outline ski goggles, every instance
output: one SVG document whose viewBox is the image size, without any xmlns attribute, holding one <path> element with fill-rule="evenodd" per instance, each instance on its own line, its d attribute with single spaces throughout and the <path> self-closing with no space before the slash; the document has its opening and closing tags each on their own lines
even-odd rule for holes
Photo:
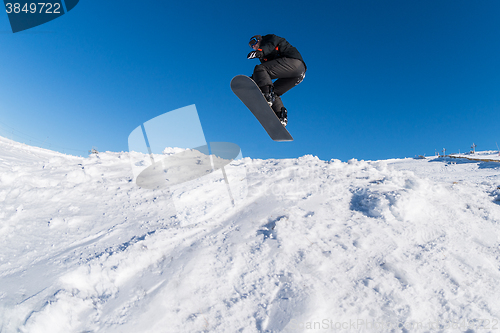
<svg viewBox="0 0 500 333">
<path fill-rule="evenodd" d="M 250 47 L 254 48 L 253 47 L 260 41 L 260 39 L 256 37 L 252 37 L 249 42 Z"/>
</svg>

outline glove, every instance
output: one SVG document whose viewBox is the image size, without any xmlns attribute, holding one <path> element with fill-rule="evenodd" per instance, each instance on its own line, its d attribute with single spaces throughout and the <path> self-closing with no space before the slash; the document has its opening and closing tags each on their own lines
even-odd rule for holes
<svg viewBox="0 0 500 333">
<path fill-rule="evenodd" d="M 257 50 L 259 51 L 254 51 L 250 52 L 247 56 L 247 59 L 250 59 L 259 58 L 259 59 L 263 57 L 263 51 Z"/>
</svg>

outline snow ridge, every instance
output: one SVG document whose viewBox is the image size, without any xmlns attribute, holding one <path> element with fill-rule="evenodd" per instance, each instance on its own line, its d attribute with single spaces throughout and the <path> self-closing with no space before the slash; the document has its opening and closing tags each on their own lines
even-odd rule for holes
<svg viewBox="0 0 500 333">
<path fill-rule="evenodd" d="M 104 152 L 84 158 L 69 156 L 0 138 L 0 281 L 0 332 L 329 332 L 368 331 L 372 332 L 445 331 L 489 330 L 499 322 L 500 304 L 496 295 L 500 294 L 500 219 L 499 164 L 474 161 L 457 162 L 449 158 L 419 160 L 357 161 L 323 161 L 309 155 L 297 159 L 277 160 L 256 160 L 248 158 L 234 161 L 228 167 L 238 171 L 230 182 L 246 181 L 248 192 L 241 192 L 235 206 L 231 205 L 221 171 L 167 190 L 144 190 L 134 184 L 128 153 Z M 468 324 L 453 330 L 451 324 Z"/>
</svg>

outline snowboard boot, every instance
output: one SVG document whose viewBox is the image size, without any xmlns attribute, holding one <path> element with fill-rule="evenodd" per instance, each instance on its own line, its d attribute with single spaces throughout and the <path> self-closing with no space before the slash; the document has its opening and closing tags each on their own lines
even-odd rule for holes
<svg viewBox="0 0 500 333">
<path fill-rule="evenodd" d="M 266 86 L 261 89 L 261 90 L 265 98 L 269 105 L 271 108 L 275 100 L 274 86 Z"/>
<path fill-rule="evenodd" d="M 286 126 L 288 121 L 287 118 L 287 109 L 284 107 L 283 106 L 279 112 L 275 112 L 280 121 L 285 128 Z"/>
</svg>

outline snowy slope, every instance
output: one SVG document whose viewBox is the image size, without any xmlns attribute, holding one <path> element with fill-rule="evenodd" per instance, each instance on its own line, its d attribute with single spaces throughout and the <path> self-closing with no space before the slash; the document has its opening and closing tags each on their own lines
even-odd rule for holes
<svg viewBox="0 0 500 333">
<path fill-rule="evenodd" d="M 450 155 L 450 157 L 470 160 L 481 161 L 496 161 L 500 162 L 500 152 L 498 151 L 485 151 L 481 152 L 464 154 L 454 154 Z"/>
<path fill-rule="evenodd" d="M 424 160 L 407 159 L 369 162 L 352 160 L 346 163 L 336 160 L 324 161 L 312 156 L 286 160 L 254 160 L 246 158 L 232 162 L 228 172 L 236 204 L 232 207 L 222 173 L 215 173 L 168 190 L 144 190 L 134 185 L 129 153 L 102 153 L 83 159 L 0 139 L 0 332 L 407 332 L 411 331 L 482 332 L 494 331 L 500 327 L 500 163 L 432 158 Z"/>
</svg>

